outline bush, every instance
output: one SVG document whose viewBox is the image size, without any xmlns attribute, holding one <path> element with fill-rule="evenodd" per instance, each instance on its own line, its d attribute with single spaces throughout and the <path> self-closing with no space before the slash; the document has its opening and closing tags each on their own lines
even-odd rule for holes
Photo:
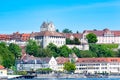
<svg viewBox="0 0 120 80">
<path fill-rule="evenodd" d="M 113 49 L 118 48 L 119 45 L 117 44 L 101 44 L 101 46 L 104 46 L 110 49 Z"/>
<path fill-rule="evenodd" d="M 19 75 L 27 75 L 27 71 L 17 71 L 16 74 Z"/>
</svg>

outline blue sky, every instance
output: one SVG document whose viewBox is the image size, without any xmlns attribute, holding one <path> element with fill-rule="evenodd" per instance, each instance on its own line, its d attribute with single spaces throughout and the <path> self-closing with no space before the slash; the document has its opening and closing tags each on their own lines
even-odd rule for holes
<svg viewBox="0 0 120 80">
<path fill-rule="evenodd" d="M 12 33 L 18 31 L 21 33 L 25 32 L 26 33 L 32 32 L 36 32 L 40 31 L 40 25 L 41 25 L 43 21 L 51 21 L 55 24 L 56 28 L 60 30 L 61 31 L 66 28 L 67 28 L 73 31 L 74 32 L 78 31 L 81 32 L 84 30 L 88 29 L 92 30 L 95 29 L 99 29 L 101 30 L 105 28 L 108 28 L 112 30 L 120 30 L 120 0 L 0 0 L 0 34 Z"/>
</svg>

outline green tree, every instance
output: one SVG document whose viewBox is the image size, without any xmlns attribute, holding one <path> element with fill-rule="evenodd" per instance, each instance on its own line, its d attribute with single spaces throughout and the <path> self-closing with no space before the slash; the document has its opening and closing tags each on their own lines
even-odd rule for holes
<svg viewBox="0 0 120 80">
<path fill-rule="evenodd" d="M 76 54 L 77 57 L 81 58 L 81 54 L 79 49 L 75 47 L 71 49 L 73 50 L 72 51 Z"/>
<path fill-rule="evenodd" d="M 41 54 L 45 56 L 43 57 L 52 57 L 52 51 L 51 50 L 46 48 L 47 49 L 43 49 L 43 54 Z"/>
<path fill-rule="evenodd" d="M 77 35 L 79 32 L 80 31 L 76 31 Z"/>
<path fill-rule="evenodd" d="M 46 47 L 51 50 L 51 52 L 54 57 L 58 57 L 60 52 L 59 48 L 54 44 L 52 43 L 48 43 L 50 44 Z"/>
<path fill-rule="evenodd" d="M 89 45 L 90 47 L 90 51 L 91 51 L 97 54 L 97 57 L 113 57 L 114 55 L 113 56 L 113 51 L 105 46 L 106 45 L 96 44 L 91 44 Z"/>
<path fill-rule="evenodd" d="M 78 38 L 75 37 L 74 40 L 74 44 L 79 45 L 81 44 Z"/>
<path fill-rule="evenodd" d="M 4 67 L 9 68 L 12 66 L 14 66 L 15 61 L 15 57 L 14 56 L 9 50 L 7 45 L 3 42 L 1 42 L 0 45 L 0 56 L 1 58 L 0 57 L 1 61 L 0 65 L 1 63 Z"/>
<path fill-rule="evenodd" d="M 52 71 L 52 69 L 50 68 L 39 68 L 41 69 L 37 69 L 36 72 L 44 74 L 49 73 L 53 72 Z"/>
<path fill-rule="evenodd" d="M 68 62 L 64 63 L 64 70 L 66 70 L 68 72 L 74 72 L 76 68 L 74 63 L 73 63 Z"/>
<path fill-rule="evenodd" d="M 26 53 L 28 53 L 30 55 L 37 56 L 39 52 L 38 52 L 40 47 L 41 46 L 37 45 L 36 41 L 32 40 L 29 40 L 27 45 L 26 46 Z"/>
<path fill-rule="evenodd" d="M 93 57 L 97 57 L 97 54 L 91 51 L 87 50 L 83 51 L 81 49 L 80 54 L 81 52 L 81 57 L 83 58 L 87 57 L 86 58 L 90 57 L 89 58 Z"/>
<path fill-rule="evenodd" d="M 13 53 L 16 59 L 20 58 L 22 55 L 21 49 L 17 44 L 11 43 L 10 42 L 9 49 L 11 52 L 12 53 Z"/>
<path fill-rule="evenodd" d="M 120 50 L 119 48 L 117 52 L 118 56 L 119 58 L 120 56 Z"/>
<path fill-rule="evenodd" d="M 71 40 L 68 38 L 66 38 L 66 44 L 71 44 L 80 45 L 81 43 L 78 38 L 73 38 L 75 39 Z"/>
<path fill-rule="evenodd" d="M 71 40 L 68 38 L 66 38 L 66 44 L 71 44 Z"/>
<path fill-rule="evenodd" d="M 72 30 L 70 30 L 66 28 L 61 32 L 66 33 L 72 33 Z"/>
<path fill-rule="evenodd" d="M 70 50 L 66 45 L 64 45 L 60 47 L 60 56 L 65 57 L 69 57 L 69 54 L 73 53 L 72 52 L 71 48 Z"/>
<path fill-rule="evenodd" d="M 90 33 L 86 35 L 86 37 L 88 41 L 88 43 L 95 43 L 99 40 L 97 40 L 97 36 L 93 33 Z"/>
<path fill-rule="evenodd" d="M 56 28 L 56 32 L 59 32 L 58 28 L 57 30 Z"/>
</svg>

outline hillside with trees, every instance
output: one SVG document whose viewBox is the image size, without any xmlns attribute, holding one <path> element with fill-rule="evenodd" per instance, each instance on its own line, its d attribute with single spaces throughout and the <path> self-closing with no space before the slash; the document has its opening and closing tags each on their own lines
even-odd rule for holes
<svg viewBox="0 0 120 80">
<path fill-rule="evenodd" d="M 119 46 L 116 44 L 97 44 L 93 43 L 89 44 L 89 48 L 91 49 L 87 50 L 82 51 L 84 50 L 79 50 L 79 49 L 75 47 L 71 49 L 69 48 L 65 45 L 61 46 L 62 47 L 57 47 L 55 44 L 51 43 L 45 48 L 44 49 L 38 45 L 31 46 L 28 45 L 31 44 L 32 43 L 28 43 L 28 44 L 26 47 L 26 51 L 36 50 L 34 51 L 36 52 L 32 52 L 33 54 L 26 52 L 30 55 L 33 55 L 37 57 L 50 57 L 52 56 L 57 57 L 61 56 L 62 57 L 69 57 L 69 54 L 74 53 L 80 58 L 91 57 L 120 57 L 120 50 L 116 51 L 114 51 L 114 48 L 116 48 Z M 36 42 L 35 44 L 37 44 Z M 27 47 L 29 46 L 29 48 Z M 37 49 L 34 49 L 35 48 Z"/>
<path fill-rule="evenodd" d="M 8 47 L 6 43 L 2 42 L 0 44 L 0 65 L 2 65 L 7 68 L 13 68 L 11 67 L 15 66 L 15 59 L 19 58 L 21 55 L 21 49 L 18 45 L 11 43 Z"/>
<path fill-rule="evenodd" d="M 53 57 L 51 56 L 58 57 L 69 57 L 70 54 L 74 53 L 78 56 L 77 57 L 81 58 L 96 57 L 120 57 L 120 49 L 116 49 L 118 48 L 118 44 L 96 44 L 97 38 L 96 36 L 91 34 L 92 35 L 87 34 L 90 35 L 86 38 L 90 38 L 94 40 L 89 41 L 89 50 L 79 50 L 79 49 L 75 47 L 71 49 L 69 48 L 65 45 L 61 46 L 62 47 L 57 47 L 55 44 L 51 43 L 45 48 L 42 48 L 40 44 L 39 46 L 37 42 L 33 40 L 29 40 L 27 43 L 25 50 L 27 54 L 32 55 L 36 57 Z M 7 45 L 6 43 L 2 42 L 0 42 L 0 64 L 6 67 L 7 68 L 11 68 L 15 66 L 15 61 L 16 59 L 20 59 L 21 55 L 22 55 L 21 50 L 21 48 L 16 44 L 10 43 L 12 44 Z M 77 40 L 79 39 L 74 38 L 74 40 L 72 41 L 66 39 L 66 43 L 75 42 L 73 43 L 77 45 L 81 43 Z"/>
</svg>

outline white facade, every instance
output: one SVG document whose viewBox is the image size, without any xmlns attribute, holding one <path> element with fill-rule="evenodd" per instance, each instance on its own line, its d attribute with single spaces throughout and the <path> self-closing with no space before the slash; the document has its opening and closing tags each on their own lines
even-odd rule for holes
<svg viewBox="0 0 120 80">
<path fill-rule="evenodd" d="M 88 44 L 85 44 L 81 45 L 66 45 L 67 47 L 71 49 L 75 47 L 79 49 L 80 50 L 89 50 L 89 45 Z"/>
<path fill-rule="evenodd" d="M 18 44 L 16 45 L 23 46 L 24 46 L 28 43 L 26 41 L 22 41 L 10 40 L 4 41 L 6 40 L 4 40 L 0 41 L 0 42 L 4 42 L 8 45 L 11 43 Z"/>
<path fill-rule="evenodd" d="M 56 71 L 58 69 L 57 64 L 57 62 L 54 57 L 52 57 L 49 62 L 49 65 L 51 69 Z"/>
<path fill-rule="evenodd" d="M 65 42 L 65 37 L 59 36 L 36 36 L 35 39 L 37 42 L 39 44 L 44 48 L 51 43 L 52 43 L 58 46 L 59 47 L 63 45 L 65 45 L 66 41 Z"/>
<path fill-rule="evenodd" d="M 58 47 L 64 45 L 65 45 L 66 41 L 66 39 L 63 34 L 56 32 L 56 30 L 54 24 L 50 22 L 51 23 L 45 22 L 44 21 L 40 28 L 41 30 L 42 31 L 35 34 L 34 32 L 35 35 L 33 37 L 32 35 L 30 39 L 36 40 L 38 43 L 39 44 L 44 48 L 48 45 L 50 44 L 48 43 L 52 43 L 58 46 Z"/>
<path fill-rule="evenodd" d="M 113 43 L 120 44 L 120 31 L 110 31 L 109 29 L 105 29 L 103 30 L 87 30 L 83 32 L 83 37 L 82 35 L 81 42 L 83 43 L 87 43 L 86 35 L 90 33 L 94 33 L 97 37 L 98 41 L 96 42 L 99 44 L 103 43 L 104 44 L 112 44 Z"/>
<path fill-rule="evenodd" d="M 43 45 L 44 49 L 48 44 L 49 46 L 49 43 L 52 43 L 58 46 L 59 47 L 65 44 L 65 37 L 57 36 L 44 36 L 43 39 Z"/>
<path fill-rule="evenodd" d="M 28 60 L 30 59 L 23 61 L 24 60 L 17 61 L 17 70 L 22 70 L 20 71 L 27 70 L 25 71 L 36 70 L 42 68 L 50 68 L 55 71 L 58 70 L 58 67 L 56 59 L 53 57 L 51 58 L 43 58 Z"/>
<path fill-rule="evenodd" d="M 108 68 L 106 63 L 76 63 L 76 68 L 75 73 L 93 73 L 91 74 L 98 73 L 109 73 L 107 69 Z"/>
<path fill-rule="evenodd" d="M 57 71 L 64 71 L 64 64 L 58 64 L 57 67 L 58 67 Z"/>
<path fill-rule="evenodd" d="M 36 70 L 41 68 L 48 68 L 49 67 L 48 64 L 37 63 L 36 60 L 37 59 L 33 60 L 29 60 L 29 62 L 25 62 L 21 61 L 18 63 L 17 64 L 17 70 L 21 71 L 26 70 L 24 71 Z M 44 66 L 45 66 L 46 67 L 44 67 Z"/>
<path fill-rule="evenodd" d="M 115 74 L 119 74 L 120 72 L 120 64 L 119 59 L 114 58 L 110 59 L 107 61 L 106 62 L 104 58 L 103 60 L 105 61 L 99 62 L 99 60 L 101 60 L 100 58 L 97 63 L 95 60 L 96 59 L 91 59 L 93 58 L 89 59 L 86 59 L 87 62 L 84 62 L 85 60 L 82 62 L 77 62 L 76 64 L 76 68 L 75 73 L 92 73 L 90 74 L 98 73 L 102 73 Z M 89 62 L 89 60 L 93 61 L 94 62 Z M 115 61 L 116 59 L 118 61 Z M 113 59 L 114 61 L 112 61 Z"/>
</svg>

